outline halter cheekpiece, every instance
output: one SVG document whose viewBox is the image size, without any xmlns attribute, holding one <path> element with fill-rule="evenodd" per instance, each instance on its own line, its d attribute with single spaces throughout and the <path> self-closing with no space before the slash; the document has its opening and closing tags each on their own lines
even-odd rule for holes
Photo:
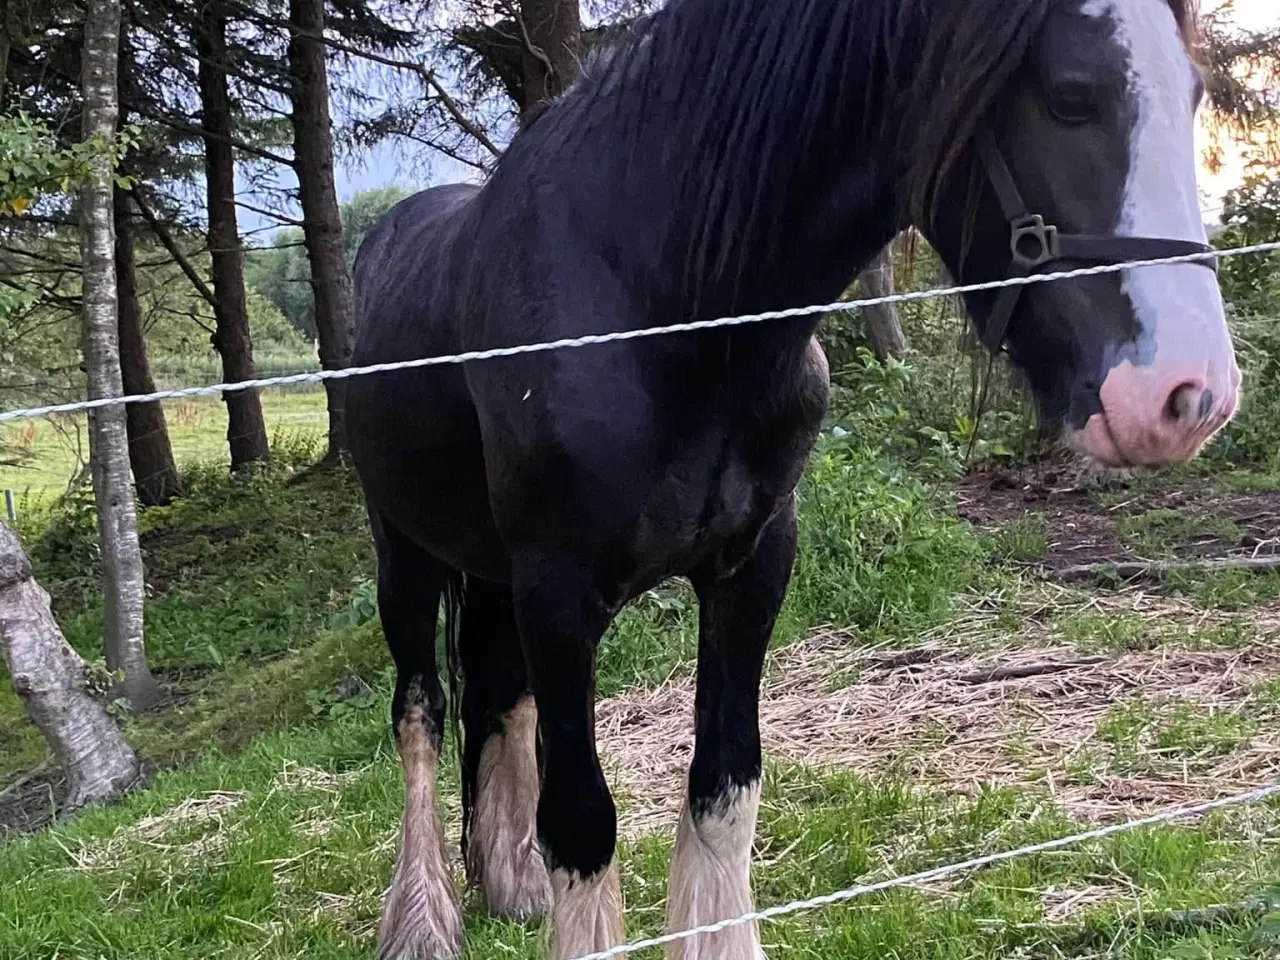
<svg viewBox="0 0 1280 960">
<path fill-rule="evenodd" d="M 993 134 L 988 128 L 977 134 L 979 152 L 986 174 L 1009 225 L 1011 261 L 1009 278 L 1027 277 L 1046 265 L 1063 260 L 1083 261 L 1098 264 L 1113 264 L 1212 253 L 1214 248 L 1202 243 L 1176 239 L 1063 233 L 1041 215 L 1029 211 Z M 1001 288 L 987 323 L 982 343 L 994 353 L 1003 346 L 1014 310 L 1025 285 Z M 1216 260 L 1192 261 L 1216 271 Z"/>
</svg>

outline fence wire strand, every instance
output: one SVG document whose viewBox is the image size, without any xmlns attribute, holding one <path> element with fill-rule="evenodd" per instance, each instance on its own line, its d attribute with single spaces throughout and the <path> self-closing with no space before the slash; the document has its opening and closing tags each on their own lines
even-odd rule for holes
<svg viewBox="0 0 1280 960">
<path fill-rule="evenodd" d="M 749 923 L 769 920 L 803 911 L 845 902 L 871 893 L 932 882 L 954 875 L 1018 858 L 1056 850 L 1150 826 L 1231 807 L 1256 803 L 1280 793 L 1280 784 L 1273 784 L 1243 793 L 1197 804 L 1170 809 L 1145 817 L 1010 850 L 990 854 L 873 883 L 856 885 L 836 892 L 755 911 L 733 918 L 630 943 L 579 957 L 574 960 L 604 960 Z"/>
<path fill-rule="evenodd" d="M 1244 255 L 1280 251 L 1280 242 L 1270 242 L 1216 251 L 1088 267 L 1065 271 L 810 306 L 568 338 L 399 361 L 193 387 L 12 410 L 0 413 L 0 423 L 123 405 L 339 379 L 404 370 L 456 364 L 681 333 L 686 333 L 774 320 L 790 319 L 892 304 L 916 302 L 946 297 L 1121 272 L 1127 269 L 1184 264 Z"/>
</svg>

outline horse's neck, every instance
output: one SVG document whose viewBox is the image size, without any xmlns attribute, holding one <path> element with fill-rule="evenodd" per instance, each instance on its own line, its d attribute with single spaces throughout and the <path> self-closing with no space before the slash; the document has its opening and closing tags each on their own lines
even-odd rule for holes
<svg viewBox="0 0 1280 960">
<path fill-rule="evenodd" d="M 860 33 L 837 68 L 849 71 L 842 79 L 825 79 L 791 129 L 770 143 L 746 144 L 740 155 L 723 157 L 705 187 L 704 196 L 715 196 L 719 178 L 730 177 L 727 187 L 740 193 L 724 203 L 744 229 L 718 234 L 723 272 L 711 272 L 695 299 L 698 313 L 745 313 L 780 309 L 835 300 L 859 272 L 898 232 L 900 209 L 898 187 L 905 164 L 897 154 L 904 120 L 877 92 L 894 86 L 867 65 L 883 59 Z M 770 81 L 781 85 L 805 82 L 778 71 Z M 741 0 L 693 0 L 726 10 Z M 773 99 L 790 104 L 796 100 L 788 92 L 777 92 Z M 703 229 L 718 229 L 714 222 Z M 874 28 L 864 32 L 874 38 Z"/>
</svg>

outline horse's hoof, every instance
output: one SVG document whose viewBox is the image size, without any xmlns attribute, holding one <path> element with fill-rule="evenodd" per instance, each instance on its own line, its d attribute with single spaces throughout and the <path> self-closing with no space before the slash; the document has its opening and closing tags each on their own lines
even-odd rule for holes
<svg viewBox="0 0 1280 960">
<path fill-rule="evenodd" d="M 447 877 L 433 877 L 423 870 L 398 868 L 384 902 L 377 951 L 377 960 L 457 960 L 462 951 L 463 935 L 461 914 L 452 884 Z"/>
<path fill-rule="evenodd" d="M 546 954 L 550 960 L 570 960 L 591 953 L 607 950 L 624 942 L 622 897 L 616 865 L 611 863 L 606 869 L 591 877 L 582 877 L 557 870 L 550 879 L 554 895 L 549 927 L 550 941 Z"/>
<path fill-rule="evenodd" d="M 484 875 L 483 887 L 487 908 L 495 916 L 522 921 L 546 915 L 551 905 L 551 889 L 549 877 L 536 843 L 530 843 L 517 850 L 512 862 L 499 869 L 490 868 Z"/>
</svg>

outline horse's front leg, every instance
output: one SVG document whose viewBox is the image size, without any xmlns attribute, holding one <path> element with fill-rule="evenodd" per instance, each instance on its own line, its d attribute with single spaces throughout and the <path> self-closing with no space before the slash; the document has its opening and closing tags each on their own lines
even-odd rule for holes
<svg viewBox="0 0 1280 960">
<path fill-rule="evenodd" d="M 753 557 L 730 577 L 694 577 L 700 604 L 700 630 L 696 700 L 696 744 L 672 860 L 668 900 L 668 930 L 674 932 L 739 916 L 752 910 L 750 866 L 761 780 L 761 750 L 758 722 L 758 695 L 765 652 L 788 585 L 796 547 L 795 509 L 790 505 L 770 523 Z M 764 960 L 755 923 L 750 923 L 668 944 L 667 960 Z"/>
<path fill-rule="evenodd" d="M 616 839 L 616 811 L 596 754 L 594 706 L 596 649 L 610 618 L 589 571 L 571 560 L 541 557 L 516 559 L 513 569 L 516 615 L 535 699 L 541 743 L 542 781 L 537 810 L 538 836 L 551 883 L 552 903 L 550 918 L 551 958 L 565 960 L 617 946 L 623 937 L 621 893 L 614 858 Z"/>
</svg>

